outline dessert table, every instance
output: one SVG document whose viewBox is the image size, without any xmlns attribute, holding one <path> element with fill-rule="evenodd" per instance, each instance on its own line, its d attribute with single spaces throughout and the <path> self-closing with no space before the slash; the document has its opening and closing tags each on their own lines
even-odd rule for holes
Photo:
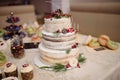
<svg viewBox="0 0 120 80">
<path fill-rule="evenodd" d="M 18 71 L 19 73 L 20 66 L 25 63 L 27 63 L 31 64 L 34 68 L 34 76 L 33 80 L 120 80 L 120 48 L 116 50 L 111 50 L 107 49 L 100 51 L 95 51 L 90 48 L 89 48 L 85 46 L 81 45 L 80 48 L 80 53 L 83 53 L 84 55 L 87 59 L 85 63 L 81 64 L 80 63 L 81 68 L 77 68 L 71 69 L 65 72 L 56 72 L 50 71 L 39 69 L 39 67 L 37 67 L 34 63 L 34 59 L 37 54 L 39 57 L 39 50 L 38 48 L 34 49 L 25 49 L 25 54 L 24 58 L 20 59 L 16 59 L 12 57 L 12 55 L 8 53 L 7 55 L 8 61 L 9 63 L 9 61 L 15 63 L 18 67 Z M 85 35 L 80 34 L 80 43 L 82 44 L 87 36 Z M 24 43 L 29 42 L 30 40 L 29 38 L 25 38 L 23 39 Z M 20 73 L 19 74 L 19 79 L 21 80 Z M 120 46 L 120 44 L 118 45 Z"/>
</svg>

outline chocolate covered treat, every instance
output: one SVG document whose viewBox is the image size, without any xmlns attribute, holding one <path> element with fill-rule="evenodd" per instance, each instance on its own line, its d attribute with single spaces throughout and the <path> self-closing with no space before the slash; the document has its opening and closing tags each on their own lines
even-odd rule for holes
<svg viewBox="0 0 120 80">
<path fill-rule="evenodd" d="M 4 68 L 4 72 L 6 77 L 15 76 L 13 77 L 18 77 L 18 73 L 16 65 L 15 65 L 12 63 L 7 63 Z"/>
<path fill-rule="evenodd" d="M 33 76 L 33 67 L 29 64 L 24 64 L 23 66 L 22 64 L 21 71 L 21 75 L 23 80 L 32 80 Z"/>
</svg>

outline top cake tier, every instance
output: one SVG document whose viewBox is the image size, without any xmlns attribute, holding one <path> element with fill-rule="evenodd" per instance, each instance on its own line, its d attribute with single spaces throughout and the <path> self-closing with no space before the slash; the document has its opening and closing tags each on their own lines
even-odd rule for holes
<svg viewBox="0 0 120 80">
<path fill-rule="evenodd" d="M 67 29 L 72 27 L 71 18 L 72 17 L 68 14 L 63 14 L 61 10 L 57 9 L 59 10 L 57 10 L 53 13 L 46 16 L 44 20 L 45 23 L 44 30 L 48 32 L 56 32 L 57 30 L 61 30 L 60 31 L 64 29 Z"/>
</svg>

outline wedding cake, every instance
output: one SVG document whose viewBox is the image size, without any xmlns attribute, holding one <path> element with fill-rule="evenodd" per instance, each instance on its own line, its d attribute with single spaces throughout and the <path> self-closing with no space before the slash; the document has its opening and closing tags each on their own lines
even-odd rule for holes
<svg viewBox="0 0 120 80">
<path fill-rule="evenodd" d="M 76 39 L 77 32 L 72 26 L 71 19 L 71 15 L 65 14 L 64 15 L 60 9 L 57 10 L 53 13 L 51 14 L 46 16 L 44 20 L 45 23 L 43 27 L 42 34 L 42 40 L 40 44 L 39 45 L 40 55 L 40 59 L 45 62 L 52 64 L 58 63 L 62 64 L 66 64 L 68 63 L 70 59 L 75 58 L 77 58 L 79 55 L 79 47 L 78 47 L 79 45 Z"/>
</svg>

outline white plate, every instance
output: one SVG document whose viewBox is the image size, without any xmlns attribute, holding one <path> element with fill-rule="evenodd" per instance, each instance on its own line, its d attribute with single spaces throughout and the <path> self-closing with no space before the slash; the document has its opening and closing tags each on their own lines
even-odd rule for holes
<svg viewBox="0 0 120 80">
<path fill-rule="evenodd" d="M 38 54 L 37 53 L 34 57 L 34 61 L 33 59 L 35 65 L 38 67 L 46 66 L 50 66 L 51 65 L 44 64 L 44 62 L 40 59 L 40 55 Z"/>
</svg>

